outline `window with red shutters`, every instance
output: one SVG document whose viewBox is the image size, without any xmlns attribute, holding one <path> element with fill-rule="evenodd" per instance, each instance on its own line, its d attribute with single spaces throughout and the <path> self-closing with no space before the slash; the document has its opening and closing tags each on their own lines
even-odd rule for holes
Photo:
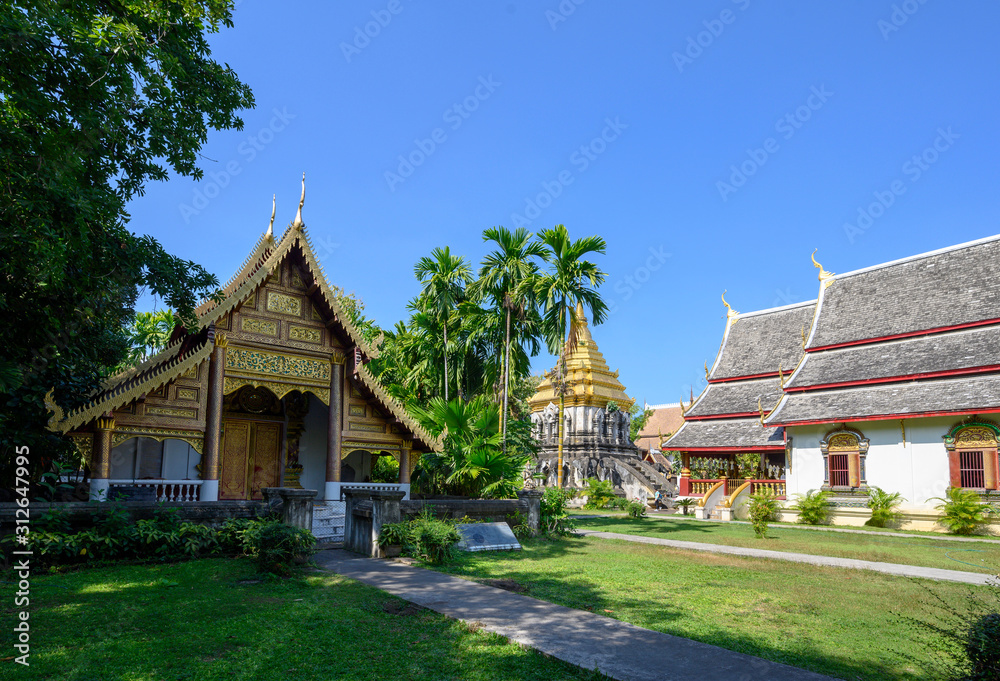
<svg viewBox="0 0 1000 681">
<path fill-rule="evenodd" d="M 849 485 L 849 479 L 848 454 L 845 453 L 841 454 L 829 454 L 829 485 L 836 487 L 845 487 Z"/>
<path fill-rule="evenodd" d="M 981 489 L 985 487 L 984 451 L 978 450 L 959 450 L 959 461 L 960 483 L 961 487 L 966 488 L 974 488 Z"/>
</svg>

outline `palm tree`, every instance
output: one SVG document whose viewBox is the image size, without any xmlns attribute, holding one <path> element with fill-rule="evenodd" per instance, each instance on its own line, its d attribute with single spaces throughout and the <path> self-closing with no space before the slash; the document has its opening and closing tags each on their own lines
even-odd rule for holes
<svg viewBox="0 0 1000 681">
<path fill-rule="evenodd" d="M 538 267 L 533 258 L 546 259 L 548 252 L 543 244 L 533 240 L 533 235 L 524 228 L 518 228 L 513 232 L 501 226 L 484 230 L 483 241 L 492 241 L 499 247 L 485 257 L 480 268 L 479 279 L 470 288 L 474 293 L 490 298 L 496 309 L 503 309 L 505 313 L 505 327 L 502 366 L 502 394 L 503 410 L 501 416 L 503 440 L 506 444 L 507 423 L 509 416 L 509 385 L 511 342 L 511 326 L 512 314 L 523 319 L 530 305 L 532 290 L 539 272 Z"/>
<path fill-rule="evenodd" d="M 132 363 L 141 362 L 165 348 L 169 341 L 173 331 L 178 321 L 170 309 L 151 312 L 140 312 L 136 314 L 133 323 L 127 330 L 129 342 L 132 347 L 129 359 Z"/>
<path fill-rule="evenodd" d="M 539 277 L 534 287 L 537 300 L 544 306 L 543 327 L 550 352 L 559 356 L 558 380 L 560 384 L 566 379 L 566 354 L 575 345 L 579 321 L 576 308 L 589 307 L 594 325 L 604 322 L 607 308 L 596 288 L 606 280 L 606 274 L 583 257 L 589 253 L 605 254 L 606 243 L 603 238 L 595 236 L 572 240 L 562 224 L 538 233 L 540 242 L 547 249 L 550 271 Z M 563 483 L 563 440 L 565 393 L 563 385 L 557 385 L 560 394 L 558 432 L 558 461 L 557 484 L 561 489 Z"/>
<path fill-rule="evenodd" d="M 442 325 L 443 329 L 444 357 L 444 390 L 446 402 L 449 396 L 448 353 L 448 319 L 456 305 L 464 296 L 465 288 L 472 276 L 471 271 L 464 257 L 451 256 L 449 247 L 433 249 L 430 257 L 422 257 L 414 267 L 416 277 L 424 286 L 420 294 L 425 307 L 434 313 Z"/>
</svg>

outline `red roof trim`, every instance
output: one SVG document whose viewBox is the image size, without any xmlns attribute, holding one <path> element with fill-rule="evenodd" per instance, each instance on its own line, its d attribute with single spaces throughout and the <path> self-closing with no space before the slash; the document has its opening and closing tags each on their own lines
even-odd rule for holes
<svg viewBox="0 0 1000 681">
<path fill-rule="evenodd" d="M 782 445 L 755 446 L 743 447 L 689 447 L 673 449 L 665 448 L 660 451 L 692 452 L 694 451 L 703 452 L 709 451 L 732 452 L 774 451 L 784 451 L 785 447 L 782 443 Z"/>
<path fill-rule="evenodd" d="M 921 412 L 910 414 L 897 414 L 840 418 L 834 420 L 828 419 L 797 421 L 787 421 L 765 424 L 766 427 L 781 427 L 843 423 L 848 423 L 872 421 L 926 418 L 941 416 L 951 416 L 974 415 L 1000 412 L 1000 406 L 970 410 Z"/>
<path fill-rule="evenodd" d="M 733 382 L 735 381 L 748 380 L 772 377 L 778 377 L 779 373 L 775 371 L 773 372 L 751 375 L 747 375 L 718 379 L 711 379 L 707 381 L 709 384 Z"/>
<path fill-rule="evenodd" d="M 957 330 L 987 326 L 1000 323 L 1000 318 L 985 320 L 957 325 L 939 327 L 923 330 L 886 336 L 858 340 L 842 343 L 823 346 L 806 348 L 805 352 L 815 352 L 853 346 L 871 344 L 886 341 L 934 334 Z"/>
<path fill-rule="evenodd" d="M 753 412 L 732 413 L 712 415 L 689 417 L 685 416 L 684 421 L 695 421 L 716 420 L 730 418 L 760 417 L 760 411 L 751 411 Z"/>
<path fill-rule="evenodd" d="M 835 388 L 898 382 L 906 382 L 919 379 L 929 379 L 943 377 L 979 374 L 1000 371 L 1000 365 L 987 365 L 987 366 L 923 373 L 846 382 L 821 384 L 798 387 L 786 387 L 784 392 L 797 393 L 830 388 Z"/>
</svg>

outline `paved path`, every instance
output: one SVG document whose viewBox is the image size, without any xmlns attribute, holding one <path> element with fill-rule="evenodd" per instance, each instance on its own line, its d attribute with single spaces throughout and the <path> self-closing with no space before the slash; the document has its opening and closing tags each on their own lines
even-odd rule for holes
<svg viewBox="0 0 1000 681">
<path fill-rule="evenodd" d="M 614 539 L 684 549 L 749 557 L 788 561 L 823 566 L 871 570 L 893 575 L 983 585 L 998 578 L 994 575 L 900 564 L 798 553 L 748 548 L 625 534 L 577 529 L 577 534 L 605 539 Z"/>
<path fill-rule="evenodd" d="M 370 585 L 455 619 L 479 624 L 482 628 L 588 670 L 594 669 L 621 681 L 823 681 L 829 677 L 709 645 L 645 629 L 610 618 L 561 606 L 433 571 L 389 561 L 364 558 L 339 549 L 316 553 L 315 560 L 321 567 Z"/>
</svg>

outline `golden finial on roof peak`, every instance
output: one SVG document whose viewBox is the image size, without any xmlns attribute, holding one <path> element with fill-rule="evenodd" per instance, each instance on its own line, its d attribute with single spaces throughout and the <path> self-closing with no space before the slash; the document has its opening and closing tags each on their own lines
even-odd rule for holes
<svg viewBox="0 0 1000 681">
<path fill-rule="evenodd" d="M 724 290 L 721 299 L 727 310 L 727 321 L 735 321 L 735 319 L 739 314 L 737 311 L 733 310 L 729 303 L 725 299 L 725 295 L 728 290 Z"/>
<path fill-rule="evenodd" d="M 812 261 L 815 267 L 820 270 L 818 277 L 824 289 L 833 283 L 834 273 L 825 270 L 819 262 L 815 258 L 815 254 L 819 249 L 815 249 L 811 256 Z"/>
<path fill-rule="evenodd" d="M 302 177 L 302 188 L 300 202 L 299 202 L 297 214 L 293 223 L 293 225 L 299 227 L 304 226 L 304 223 L 302 219 L 302 209 L 304 204 L 305 196 L 305 172 L 303 172 Z"/>
<path fill-rule="evenodd" d="M 272 212 L 269 225 L 266 232 L 266 237 L 269 239 L 273 239 L 273 225 L 275 217 L 276 207 L 276 194 L 273 194 L 272 199 Z"/>
</svg>

